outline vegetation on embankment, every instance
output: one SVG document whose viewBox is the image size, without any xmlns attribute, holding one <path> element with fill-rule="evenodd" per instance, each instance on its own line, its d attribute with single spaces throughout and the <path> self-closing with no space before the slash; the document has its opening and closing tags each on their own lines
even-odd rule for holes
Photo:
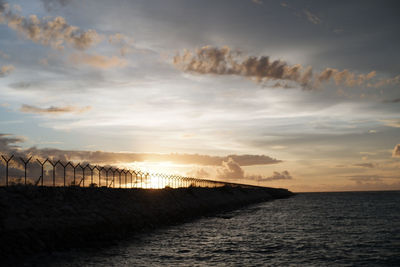
<svg viewBox="0 0 400 267">
<path fill-rule="evenodd" d="M 40 251 L 48 251 L 85 246 L 103 245 L 112 240 L 124 237 L 128 233 L 143 231 L 163 225 L 167 225 L 186 221 L 190 219 L 223 211 L 235 209 L 250 204 L 280 198 L 291 197 L 292 193 L 285 189 L 263 188 L 245 188 L 237 187 L 201 188 L 195 187 L 172 189 L 123 189 L 101 188 L 12 186 L 0 188 L 0 255 L 2 259 L 10 259 L 21 258 Z"/>
</svg>

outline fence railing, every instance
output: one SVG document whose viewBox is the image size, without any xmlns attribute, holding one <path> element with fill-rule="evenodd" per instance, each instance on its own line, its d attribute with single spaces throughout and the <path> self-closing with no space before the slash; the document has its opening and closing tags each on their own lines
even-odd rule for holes
<svg viewBox="0 0 400 267">
<path fill-rule="evenodd" d="M 110 166 L 105 166 L 93 165 L 89 163 L 75 163 L 71 161 L 64 161 L 40 157 L 36 158 L 11 155 L 1 155 L 0 164 L 0 186 L 19 185 L 50 186 L 54 186 L 101 187 L 122 188 L 129 189 L 135 188 L 154 189 L 163 188 L 167 187 L 172 188 L 193 187 L 219 187 L 227 185 L 231 186 L 256 187 L 256 186 L 204 179 L 169 174 L 144 172 L 139 170 L 123 169 Z"/>
</svg>

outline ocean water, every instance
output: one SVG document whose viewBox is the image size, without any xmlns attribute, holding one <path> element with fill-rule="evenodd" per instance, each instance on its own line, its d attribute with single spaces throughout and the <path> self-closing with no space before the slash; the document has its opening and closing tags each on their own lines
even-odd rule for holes
<svg viewBox="0 0 400 267">
<path fill-rule="evenodd" d="M 400 191 L 386 192 L 316 193 L 299 194 L 292 198 L 272 201 L 254 205 L 238 210 L 200 219 L 184 224 L 162 228 L 147 234 L 135 235 L 106 248 L 89 249 L 58 253 L 52 255 L 36 258 L 33 264 L 51 266 L 285 266 L 289 265 L 310 266 L 400 266 Z"/>
</svg>

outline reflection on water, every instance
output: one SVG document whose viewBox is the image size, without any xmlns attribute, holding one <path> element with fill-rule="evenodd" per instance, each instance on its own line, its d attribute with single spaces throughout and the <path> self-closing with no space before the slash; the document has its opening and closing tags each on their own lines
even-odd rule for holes
<svg viewBox="0 0 400 267">
<path fill-rule="evenodd" d="M 331 265 L 339 266 L 364 265 L 380 266 L 395 265 L 400 266 L 400 192 L 367 192 L 363 193 L 323 193 L 301 194 L 289 199 L 268 202 L 212 217 L 203 218 L 193 222 L 161 229 L 148 234 L 142 234 L 103 249 L 94 249 L 61 253 L 37 258 L 33 263 L 40 263 L 47 266 L 193 266 L 240 266 L 283 265 L 291 264 L 307 266 L 312 265 L 324 266 Z"/>
</svg>

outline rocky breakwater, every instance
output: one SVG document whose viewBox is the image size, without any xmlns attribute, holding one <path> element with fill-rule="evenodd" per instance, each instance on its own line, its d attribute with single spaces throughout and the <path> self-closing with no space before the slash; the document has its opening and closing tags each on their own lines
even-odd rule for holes
<svg viewBox="0 0 400 267">
<path fill-rule="evenodd" d="M 289 197 L 294 194 L 285 189 L 263 188 L 222 187 L 218 188 L 199 188 L 195 187 L 174 189 L 116 189 L 106 188 L 54 187 L 13 186 L 0 188 L 0 255 L 3 262 L 21 259 L 38 252 L 59 250 L 84 246 L 103 246 L 114 240 L 124 237 L 128 233 L 150 230 L 155 227 L 183 222 L 194 218 L 219 212 L 238 208 L 249 204 L 281 198 Z"/>
</svg>

